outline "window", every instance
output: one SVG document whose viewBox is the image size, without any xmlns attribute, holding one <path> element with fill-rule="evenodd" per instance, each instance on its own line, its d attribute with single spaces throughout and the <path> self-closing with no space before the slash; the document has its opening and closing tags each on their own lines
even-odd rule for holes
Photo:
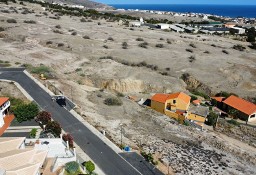
<svg viewBox="0 0 256 175">
<path fill-rule="evenodd" d="M 176 100 L 173 100 L 173 104 L 176 104 Z"/>
</svg>

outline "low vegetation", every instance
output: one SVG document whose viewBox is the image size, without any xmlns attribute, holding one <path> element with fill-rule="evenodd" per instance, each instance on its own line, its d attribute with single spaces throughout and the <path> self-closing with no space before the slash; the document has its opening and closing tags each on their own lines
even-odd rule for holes
<svg viewBox="0 0 256 175">
<path fill-rule="evenodd" d="M 36 24 L 36 21 L 30 20 L 24 20 L 24 23 L 32 24 Z"/>
<path fill-rule="evenodd" d="M 142 38 L 137 38 L 136 41 L 144 41 L 144 39 Z"/>
<path fill-rule="evenodd" d="M 189 46 L 191 46 L 193 48 L 198 48 L 194 45 L 196 44 L 190 43 Z"/>
<path fill-rule="evenodd" d="M 239 44 L 236 45 L 235 46 L 234 44 L 233 49 L 240 51 L 244 51 L 246 48 L 243 46 Z"/>
<path fill-rule="evenodd" d="M 240 123 L 233 119 L 226 121 L 231 124 L 236 126 L 240 126 Z"/>
<path fill-rule="evenodd" d="M 32 120 L 33 119 L 37 116 L 39 112 L 39 108 L 38 107 L 35 103 L 31 102 L 32 103 L 26 103 L 22 102 L 18 104 L 17 105 L 14 109 L 13 107 L 12 110 L 15 116 L 16 120 L 20 123 L 26 121 Z"/>
<path fill-rule="evenodd" d="M 193 53 L 193 50 L 191 49 L 186 49 L 187 52 Z"/>
<path fill-rule="evenodd" d="M 129 48 L 128 47 L 128 46 L 127 42 L 123 42 L 122 44 L 122 48 L 125 49 Z"/>
<path fill-rule="evenodd" d="M 222 50 L 223 53 L 228 54 L 229 54 L 229 52 L 225 50 Z"/>
<path fill-rule="evenodd" d="M 108 97 L 110 98 L 106 98 L 104 101 L 104 105 L 105 104 L 109 106 L 121 106 L 123 104 L 121 100 L 119 98 L 115 97 Z"/>
<path fill-rule="evenodd" d="M 85 39 L 90 39 L 90 37 L 86 35 L 82 37 Z"/>
<path fill-rule="evenodd" d="M 95 169 L 95 166 L 93 162 L 91 161 L 87 161 L 83 163 L 83 165 L 86 169 L 89 174 L 92 174 Z"/>
<path fill-rule="evenodd" d="M 156 44 L 155 47 L 160 48 L 164 48 L 164 45 L 162 44 Z"/>
<path fill-rule="evenodd" d="M 140 43 L 138 46 L 142 48 L 147 48 L 148 44 L 147 42 L 142 42 L 144 43 Z"/>
<path fill-rule="evenodd" d="M 65 168 L 66 173 L 67 171 L 67 175 L 77 175 L 81 173 L 80 169 L 80 165 L 75 161 L 70 162 L 66 163 Z"/>
<path fill-rule="evenodd" d="M 38 129 L 34 128 L 30 131 L 30 136 L 31 138 L 35 138 L 36 136 L 37 130 Z"/>
<path fill-rule="evenodd" d="M 16 23 L 18 22 L 14 19 L 7 19 L 7 21 L 6 19 L 7 23 Z"/>
</svg>

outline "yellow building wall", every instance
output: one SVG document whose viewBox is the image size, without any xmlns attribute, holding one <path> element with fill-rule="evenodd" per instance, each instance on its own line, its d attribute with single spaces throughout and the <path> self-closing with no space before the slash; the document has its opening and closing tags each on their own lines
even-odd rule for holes
<svg viewBox="0 0 256 175">
<path fill-rule="evenodd" d="M 175 113 L 171 111 L 166 110 L 165 113 L 166 115 L 179 121 L 180 121 L 182 124 L 185 119 L 185 116 Z"/>
<path fill-rule="evenodd" d="M 165 104 L 158 102 L 152 100 L 151 103 L 151 108 L 161 113 L 165 114 Z"/>
<path fill-rule="evenodd" d="M 202 117 L 202 116 L 190 113 L 189 113 L 186 118 L 190 120 L 198 121 L 199 122 L 203 122 L 204 124 L 205 121 L 205 117 Z"/>
<path fill-rule="evenodd" d="M 190 103 L 187 104 L 185 103 L 181 100 L 177 98 L 175 99 L 170 99 L 166 101 L 167 105 L 168 105 L 169 102 L 172 106 L 171 105 L 171 110 L 184 110 L 184 111 L 188 110 L 189 104 Z M 176 102 L 174 105 L 173 101 L 176 100 Z"/>
</svg>

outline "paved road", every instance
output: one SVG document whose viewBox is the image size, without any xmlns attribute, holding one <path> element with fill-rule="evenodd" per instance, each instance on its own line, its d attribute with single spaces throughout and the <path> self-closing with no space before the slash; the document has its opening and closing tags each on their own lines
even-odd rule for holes
<svg viewBox="0 0 256 175">
<path fill-rule="evenodd" d="M 163 173 L 151 164 L 144 159 L 143 157 L 138 154 L 134 152 L 124 152 L 119 154 L 123 157 L 132 165 L 143 174 L 146 175 L 164 175 Z"/>
<path fill-rule="evenodd" d="M 101 140 L 96 136 L 78 120 L 68 111 L 61 107 L 56 103 L 52 102 L 51 96 L 47 93 L 39 86 L 24 73 L 23 74 L 23 69 L 6 69 L 0 68 L 0 79 L 5 79 L 15 81 L 19 83 L 30 95 L 40 106 L 43 109 L 50 112 L 52 115 L 53 119 L 59 122 L 64 130 L 69 133 L 74 137 L 74 140 L 93 160 L 107 175 L 138 175 L 142 173 L 140 173 L 123 159 L 122 157 L 117 154 L 108 146 Z"/>
</svg>

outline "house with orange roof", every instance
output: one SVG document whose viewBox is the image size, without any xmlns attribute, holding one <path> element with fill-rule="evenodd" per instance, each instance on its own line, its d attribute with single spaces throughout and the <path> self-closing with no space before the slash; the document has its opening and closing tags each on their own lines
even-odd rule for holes
<svg viewBox="0 0 256 175">
<path fill-rule="evenodd" d="M 191 97 L 186 94 L 182 92 L 177 92 L 179 93 L 165 94 L 155 94 L 151 99 L 151 108 L 155 110 L 173 118 L 180 119 L 181 116 L 183 116 L 182 114 L 187 112 L 188 108 L 189 108 L 190 102 Z"/>
<path fill-rule="evenodd" d="M 10 102 L 8 97 L 0 97 L 0 129 L 3 125 L 4 127 L 5 122 L 4 118 L 8 115 L 10 108 Z"/>
<path fill-rule="evenodd" d="M 256 120 L 256 105 L 250 102 L 236 96 L 232 95 L 231 96 L 227 98 L 227 99 L 223 101 L 224 106 L 223 107 L 224 110 L 229 112 L 230 111 L 233 109 L 237 110 L 238 112 L 238 117 L 243 120 L 247 121 L 251 121 Z"/>
<path fill-rule="evenodd" d="M 222 109 L 223 103 L 222 103 L 225 99 L 225 97 L 211 97 L 211 103 L 215 106 L 221 109 Z"/>
<path fill-rule="evenodd" d="M 159 112 L 164 113 L 165 113 L 165 110 L 174 111 L 172 112 L 180 111 L 185 112 L 188 110 L 190 103 L 190 101 L 191 97 L 186 94 L 182 92 L 177 92 L 179 93 L 165 94 L 155 94 L 151 99 L 151 108 L 154 109 Z"/>
</svg>

